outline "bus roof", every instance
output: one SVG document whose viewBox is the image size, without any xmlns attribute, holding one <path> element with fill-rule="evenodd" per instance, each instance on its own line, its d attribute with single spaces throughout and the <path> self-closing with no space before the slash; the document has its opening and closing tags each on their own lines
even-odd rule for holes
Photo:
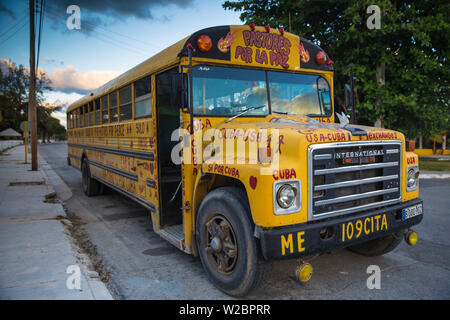
<svg viewBox="0 0 450 320">
<path fill-rule="evenodd" d="M 271 29 L 264 27 L 241 25 L 227 25 L 207 28 L 200 30 L 176 43 L 115 78 L 71 104 L 67 110 L 69 112 L 91 101 L 131 83 L 140 78 L 156 72 L 176 63 L 183 56 L 187 56 L 187 47 L 189 43 L 196 49 L 192 54 L 194 60 L 208 62 L 221 62 L 236 65 L 296 71 L 307 69 L 321 71 L 333 71 L 332 62 L 324 51 L 318 46 L 303 38 L 283 30 Z M 201 39 L 210 48 L 206 51 L 202 51 L 199 43 Z M 322 63 L 318 63 L 317 55 L 321 55 Z"/>
</svg>

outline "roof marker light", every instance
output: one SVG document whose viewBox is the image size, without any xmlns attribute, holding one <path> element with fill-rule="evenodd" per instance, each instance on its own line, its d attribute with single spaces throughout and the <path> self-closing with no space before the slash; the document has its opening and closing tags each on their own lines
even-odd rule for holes
<svg viewBox="0 0 450 320">
<path fill-rule="evenodd" d="M 269 32 L 270 32 L 270 25 L 266 25 L 265 28 L 266 31 Z"/>
<path fill-rule="evenodd" d="M 187 48 L 191 50 L 191 51 L 195 51 L 195 50 L 191 43 L 188 43 L 187 46 Z"/>
<path fill-rule="evenodd" d="M 255 29 L 255 25 L 256 24 L 252 23 L 249 25 L 252 31 L 256 30 Z"/>
<path fill-rule="evenodd" d="M 285 28 L 280 28 L 279 30 L 281 35 L 284 35 L 285 30 L 283 29 Z"/>
<path fill-rule="evenodd" d="M 332 65 L 333 63 L 333 61 L 332 60 L 328 60 L 327 63 L 327 65 Z"/>
<path fill-rule="evenodd" d="M 206 52 L 210 50 L 212 46 L 212 42 L 210 37 L 206 35 L 202 35 L 198 37 L 197 42 L 197 46 L 201 52 Z"/>
<path fill-rule="evenodd" d="M 315 56 L 315 60 L 318 65 L 320 65 L 324 64 L 326 60 L 326 56 L 324 52 L 323 51 L 319 51 Z"/>
</svg>

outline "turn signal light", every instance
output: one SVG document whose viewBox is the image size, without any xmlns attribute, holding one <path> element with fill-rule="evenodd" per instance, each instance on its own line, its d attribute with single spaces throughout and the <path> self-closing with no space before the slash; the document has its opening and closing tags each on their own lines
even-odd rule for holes
<svg viewBox="0 0 450 320">
<path fill-rule="evenodd" d="M 302 283 L 308 282 L 311 278 L 312 277 L 313 269 L 312 265 L 306 262 L 301 263 L 296 269 L 296 276 L 299 282 L 300 281 Z"/>
<path fill-rule="evenodd" d="M 202 35 L 198 37 L 197 42 L 197 47 L 198 47 L 200 51 L 205 52 L 209 51 L 212 47 L 212 42 L 210 37 L 206 35 Z"/>
<path fill-rule="evenodd" d="M 406 233 L 405 238 L 406 242 L 410 245 L 413 246 L 417 244 L 418 240 L 418 235 L 415 231 L 411 230 L 410 230 Z"/>
<path fill-rule="evenodd" d="M 321 65 L 325 63 L 326 61 L 326 56 L 324 52 L 323 51 L 319 51 L 315 56 L 315 60 L 317 64 Z"/>
</svg>

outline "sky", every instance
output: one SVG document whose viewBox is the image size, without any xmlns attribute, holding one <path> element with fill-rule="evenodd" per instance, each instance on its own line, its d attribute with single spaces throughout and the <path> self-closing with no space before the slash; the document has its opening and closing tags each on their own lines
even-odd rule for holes
<svg viewBox="0 0 450 320">
<path fill-rule="evenodd" d="M 222 9 L 223 0 L 44 0 L 44 11 L 42 23 L 39 57 L 39 68 L 45 72 L 52 82 L 53 91 L 45 93 L 45 103 L 67 106 L 89 92 L 192 33 L 201 29 L 213 26 L 242 24 L 239 18 L 240 13 Z M 0 0 L 0 68 L 4 69 L 9 61 L 29 67 L 29 0 Z M 67 22 L 73 26 L 75 12 L 68 9 L 70 5 L 77 5 L 80 10 L 80 29 L 68 29 Z M 53 114 L 66 126 L 65 111 Z M 39 24 L 39 14 L 35 17 Z M 42 0 L 35 0 L 40 4 Z"/>
</svg>

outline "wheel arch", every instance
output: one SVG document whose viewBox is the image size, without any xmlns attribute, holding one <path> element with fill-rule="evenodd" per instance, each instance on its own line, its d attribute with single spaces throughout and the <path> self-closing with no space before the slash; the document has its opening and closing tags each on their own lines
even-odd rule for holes
<svg viewBox="0 0 450 320">
<path fill-rule="evenodd" d="M 215 189 L 222 187 L 235 187 L 241 189 L 245 195 L 245 199 L 247 202 L 250 221 L 254 224 L 254 221 L 252 216 L 248 199 L 247 191 L 244 184 L 238 179 L 231 177 L 218 174 L 206 173 L 202 174 L 199 174 L 195 182 L 193 196 L 192 213 L 193 211 L 192 220 L 192 250 L 194 255 L 198 257 L 198 250 L 196 245 L 195 232 L 195 227 L 199 208 L 202 202 L 206 195 Z"/>
</svg>

